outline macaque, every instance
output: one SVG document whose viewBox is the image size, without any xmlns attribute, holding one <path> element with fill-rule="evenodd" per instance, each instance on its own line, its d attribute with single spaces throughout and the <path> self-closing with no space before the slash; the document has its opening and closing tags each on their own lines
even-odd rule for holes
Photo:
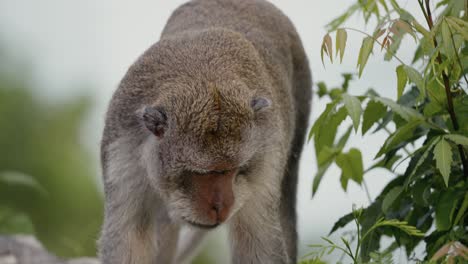
<svg viewBox="0 0 468 264">
<path fill-rule="evenodd" d="M 181 263 L 188 261 L 194 247 L 199 244 L 203 235 L 221 225 L 228 227 L 233 263 L 296 263 L 297 248 L 296 213 L 296 190 L 299 160 L 306 134 L 311 98 L 311 77 L 307 59 L 300 39 L 290 20 L 272 4 L 262 0 L 193 0 L 176 9 L 168 21 L 158 42 L 145 51 L 128 70 L 111 100 L 107 113 L 101 147 L 101 155 L 105 193 L 105 219 L 99 244 L 100 258 L 104 264 L 155 264 Z"/>
</svg>

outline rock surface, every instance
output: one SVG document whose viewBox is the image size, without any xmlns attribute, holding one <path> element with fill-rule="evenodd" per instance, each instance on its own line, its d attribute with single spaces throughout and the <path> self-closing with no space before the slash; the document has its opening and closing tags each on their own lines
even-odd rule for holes
<svg viewBox="0 0 468 264">
<path fill-rule="evenodd" d="M 45 249 L 37 239 L 32 236 L 23 235 L 9 236 L 0 236 L 0 264 L 101 264 L 96 258 L 80 258 L 69 260 L 62 260 L 51 254 Z"/>
</svg>

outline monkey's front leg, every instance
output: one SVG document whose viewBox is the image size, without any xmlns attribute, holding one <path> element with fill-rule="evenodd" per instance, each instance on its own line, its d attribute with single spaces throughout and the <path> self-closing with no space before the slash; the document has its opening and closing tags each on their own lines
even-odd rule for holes
<svg viewBox="0 0 468 264">
<path fill-rule="evenodd" d="M 110 189 L 106 193 L 106 208 L 104 225 L 100 243 L 100 253 L 103 264 L 160 264 L 172 263 L 175 253 L 178 237 L 179 227 L 171 222 L 161 201 L 144 185 L 129 185 L 121 184 Z"/>
<path fill-rule="evenodd" d="M 273 202 L 263 205 L 258 201 L 248 203 L 230 220 L 230 236 L 232 251 L 232 264 L 250 264 L 265 263 L 283 264 L 291 262 L 286 250 L 284 236 L 281 228 L 277 206 Z"/>
</svg>

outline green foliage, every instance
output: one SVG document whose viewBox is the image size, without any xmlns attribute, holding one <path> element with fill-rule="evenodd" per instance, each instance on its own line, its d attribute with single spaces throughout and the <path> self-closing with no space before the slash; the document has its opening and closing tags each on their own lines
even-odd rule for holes
<svg viewBox="0 0 468 264">
<path fill-rule="evenodd" d="M 363 39 L 361 48 L 359 53 L 357 65 L 359 69 L 359 76 L 360 78 L 366 65 L 369 57 L 373 49 L 374 41 L 375 40 L 371 37 L 367 37 Z"/>
<path fill-rule="evenodd" d="M 376 168 L 387 168 L 396 176 L 364 210 L 345 215 L 334 224 L 331 234 L 354 220 L 357 228 L 355 235 L 355 250 L 351 250 L 353 239 L 342 238 L 342 244 L 337 244 L 326 238 L 326 246 L 318 245 L 319 250 L 310 255 L 319 259 L 328 252 L 339 249 L 356 263 L 391 263 L 391 252 L 403 246 L 408 256 L 414 255 L 414 248 L 422 241 L 426 242 L 425 261 L 467 261 L 466 246 L 468 242 L 468 124 L 468 7 L 463 0 L 444 0 L 430 6 L 430 1 L 418 0 L 420 11 L 424 16 L 423 21 L 418 21 L 413 14 L 401 8 L 397 0 L 358 0 L 343 14 L 326 26 L 329 32 L 324 39 L 321 52 L 329 57 L 340 56 L 340 62 L 345 51 L 348 32 L 352 31 L 364 35 L 357 61 L 357 77 L 363 76 L 367 62 L 377 43 L 385 53 L 385 60 L 396 59 L 399 63 L 395 70 L 397 83 L 395 99 L 382 97 L 373 89 L 357 96 L 348 94 L 351 77 L 347 76 L 341 87 L 329 89 L 324 82 L 319 85 L 319 97 L 330 101 L 313 126 L 308 138 L 314 141 L 318 168 L 313 184 L 313 195 L 317 194 L 318 186 L 333 162 L 343 171 L 340 181 L 345 191 L 350 178 L 358 184 L 365 183 L 365 174 Z M 353 127 L 356 133 L 360 125 L 363 137 L 373 128 L 389 135 L 382 143 L 373 163 L 369 166 L 363 166 L 360 150 L 355 148 L 347 150 L 346 145 Z M 404 37 L 410 37 L 417 45 L 412 63 L 405 63 L 397 54 Z M 344 26 L 347 20 L 357 14 L 361 14 L 366 24 L 377 22 L 375 28 L 371 34 Z M 385 250 L 380 249 L 380 239 L 384 236 L 392 236 L 395 242 L 392 246 Z M 346 133 L 338 138 L 339 127 L 348 116 L 352 122 L 352 127 L 346 128 Z M 409 162 L 403 174 L 396 172 L 393 164 L 401 165 L 405 161 Z M 336 55 L 332 53 L 333 40 L 330 34 L 336 30 Z M 454 255 L 447 252 L 459 252 Z M 437 10 L 431 10 L 434 5 Z"/>
<path fill-rule="evenodd" d="M 450 168 L 453 161 L 452 156 L 452 150 L 450 145 L 445 139 L 441 139 L 436 145 L 434 149 L 434 155 L 436 162 L 436 166 L 442 175 L 444 179 L 446 186 L 448 186 L 448 184 L 450 173 L 451 168 Z"/>
<path fill-rule="evenodd" d="M 340 62 L 342 62 L 346 46 L 347 38 L 347 34 L 346 30 L 342 29 L 337 29 L 336 34 L 336 49 L 337 55 L 339 52 L 340 58 Z"/>
<path fill-rule="evenodd" d="M 405 233 L 410 236 L 415 236 L 419 237 L 425 234 L 418 230 L 414 226 L 408 225 L 407 222 L 394 219 L 390 220 L 379 219 L 371 226 L 367 229 L 360 229 L 363 216 L 363 209 L 358 210 L 353 210 L 351 217 L 346 216 L 348 221 L 354 220 L 357 228 L 356 236 L 354 236 L 349 239 L 344 236 L 341 237 L 342 244 L 336 243 L 328 238 L 324 237 L 321 238 L 326 242 L 325 246 L 320 244 L 316 245 L 309 245 L 309 247 L 317 249 L 303 257 L 306 258 L 310 258 L 313 260 L 319 260 L 325 256 L 330 254 L 336 250 L 340 251 L 344 254 L 352 259 L 354 263 L 363 263 L 362 257 L 359 254 L 361 248 L 361 244 L 367 240 L 379 229 L 386 227 L 393 227 Z M 370 259 L 370 263 L 392 263 L 390 251 L 385 252 L 369 252 Z M 351 242 L 355 239 L 357 239 L 357 244 L 353 250 L 352 248 Z M 303 263 L 309 263 L 304 261 Z"/>
<path fill-rule="evenodd" d="M 345 189 L 346 191 L 347 183 L 350 179 L 361 185 L 362 180 L 363 172 L 363 165 L 361 153 L 358 149 L 352 148 L 349 152 L 345 153 L 341 153 L 337 155 L 335 160 L 336 164 L 342 169 L 341 181 L 344 191 Z"/>
<path fill-rule="evenodd" d="M 83 147 L 79 133 L 84 116 L 90 105 L 89 98 L 81 98 L 56 104 L 48 103 L 35 97 L 31 83 L 20 80 L 26 76 L 0 73 L 0 233 L 23 233 L 34 234 L 51 251 L 61 256 L 96 255 L 96 242 L 102 219 L 102 196 L 97 185 L 96 164 L 91 161 L 89 154 Z M 2 58 L 2 63 L 8 64 L 11 71 L 12 64 Z"/>
</svg>

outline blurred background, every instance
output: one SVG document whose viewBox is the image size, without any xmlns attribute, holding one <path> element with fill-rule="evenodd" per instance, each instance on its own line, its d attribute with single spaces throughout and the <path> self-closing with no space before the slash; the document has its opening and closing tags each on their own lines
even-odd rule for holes
<svg viewBox="0 0 468 264">
<path fill-rule="evenodd" d="M 35 235 L 55 254 L 65 257 L 95 255 L 95 245 L 102 219 L 103 196 L 98 151 L 106 108 L 112 94 L 129 66 L 144 50 L 157 41 L 166 21 L 174 9 L 185 1 L 141 0 L 136 1 L 110 0 L 97 1 L 91 0 L 74 1 L 54 0 L 1 0 L 0 5 L 0 233 L 30 233 Z M 298 222 L 300 238 L 300 257 L 309 252 L 307 245 L 319 242 L 321 236 L 326 236 L 337 219 L 350 211 L 353 205 L 364 206 L 370 202 L 360 186 L 350 183 L 347 193 L 342 191 L 339 180 L 339 171 L 334 167 L 327 173 L 317 193 L 312 200 L 311 185 L 313 176 L 316 172 L 315 158 L 312 144 L 308 144 L 303 154 L 301 166 L 298 199 Z M 342 64 L 321 63 L 320 48 L 326 24 L 344 11 L 352 1 L 332 0 L 307 0 L 289 1 L 273 0 L 274 4 L 290 17 L 302 38 L 311 64 L 314 81 L 325 81 L 330 87 L 342 83 L 341 73 L 356 72 L 355 64 L 362 37 L 356 33 L 349 33 L 347 51 Z M 353 82 L 350 92 L 357 94 L 373 86 L 382 96 L 395 97 L 396 76 L 383 76 L 382 72 L 394 71 L 395 62 L 383 62 L 377 48 L 377 56 L 371 57 L 362 79 Z M 207 238 L 197 263 L 225 263 L 229 257 L 225 230 L 221 228 Z M 362 140 L 359 134 L 353 138 L 352 145 L 360 147 L 364 155 L 364 163 L 368 165 L 378 150 L 374 140 L 387 135 L 375 134 Z M 385 170 L 374 170 L 365 177 L 373 199 L 392 177 Z M 398 56 L 410 62 L 414 43 L 406 39 Z M 320 114 L 327 102 L 316 97 L 313 102 L 311 122 Z M 366 31 L 361 18 L 355 17 L 348 26 Z M 414 10 L 418 1 L 398 1 L 402 7 Z"/>
</svg>

